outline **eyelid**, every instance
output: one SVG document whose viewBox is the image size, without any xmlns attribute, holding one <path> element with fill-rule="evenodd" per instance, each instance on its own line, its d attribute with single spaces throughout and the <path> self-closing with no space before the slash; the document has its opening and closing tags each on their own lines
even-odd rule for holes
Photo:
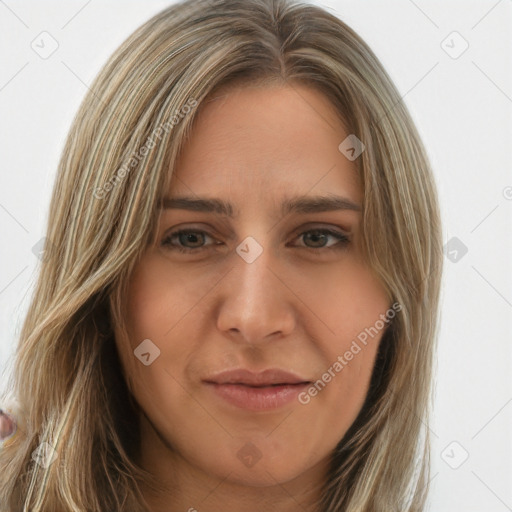
<svg viewBox="0 0 512 512">
<path fill-rule="evenodd" d="M 316 247 L 309 247 L 305 245 L 300 245 L 301 248 L 319 252 L 323 250 L 327 251 L 330 249 L 341 249 L 345 248 L 347 244 L 351 242 L 351 236 L 348 234 L 342 232 L 335 228 L 321 227 L 310 227 L 308 228 L 303 228 L 298 231 L 294 237 L 294 241 L 295 240 L 305 234 L 311 232 L 317 231 L 327 236 L 333 237 L 337 239 L 337 242 L 329 246 Z"/>
<path fill-rule="evenodd" d="M 293 232 L 293 236 L 309 231 L 327 231 L 343 235 L 348 237 L 352 235 L 352 231 L 350 229 L 346 229 L 341 226 L 337 225 L 315 222 L 311 222 L 309 223 L 303 224 L 297 228 Z"/>
</svg>

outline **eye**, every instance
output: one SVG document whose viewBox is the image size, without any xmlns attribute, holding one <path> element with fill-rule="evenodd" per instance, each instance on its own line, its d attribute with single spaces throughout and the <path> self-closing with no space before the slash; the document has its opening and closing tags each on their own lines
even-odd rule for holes
<svg viewBox="0 0 512 512">
<path fill-rule="evenodd" d="M 197 252 L 197 250 L 205 247 L 203 244 L 206 238 L 214 239 L 209 234 L 203 231 L 190 229 L 185 229 L 183 230 L 179 230 L 171 233 L 166 237 L 164 239 L 161 244 L 162 246 L 171 250 L 177 250 L 183 253 L 188 253 Z"/>
<path fill-rule="evenodd" d="M 299 238 L 301 238 L 305 241 L 312 243 L 312 245 L 306 245 L 302 247 L 314 250 L 321 249 L 335 250 L 344 249 L 349 242 L 349 238 L 341 232 L 325 228 L 316 228 L 318 229 L 313 229 L 300 233 Z M 329 237 L 335 241 L 329 245 L 327 244 Z"/>
<path fill-rule="evenodd" d="M 182 253 L 197 253 L 202 249 L 208 248 L 209 246 L 222 244 L 222 242 L 217 241 L 205 231 L 190 229 L 182 229 L 168 234 L 161 243 L 163 247 L 169 250 L 176 250 Z M 320 249 L 335 250 L 344 249 L 350 241 L 348 237 L 342 233 L 335 230 L 324 228 L 316 228 L 299 233 L 296 237 L 305 241 L 305 245 L 297 245 L 299 247 L 316 251 Z M 214 243 L 206 244 L 207 239 L 211 239 Z"/>
</svg>

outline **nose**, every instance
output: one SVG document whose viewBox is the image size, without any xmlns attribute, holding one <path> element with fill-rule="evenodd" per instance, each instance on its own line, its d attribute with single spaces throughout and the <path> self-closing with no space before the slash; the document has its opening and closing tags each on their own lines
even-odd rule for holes
<svg viewBox="0 0 512 512">
<path fill-rule="evenodd" d="M 222 332 L 229 335 L 232 339 L 242 343 L 259 344 L 287 336 L 295 329 L 296 315 L 293 305 L 294 295 L 285 275 L 276 259 L 272 257 L 271 250 L 264 249 L 262 253 L 252 262 L 247 261 L 236 253 L 233 254 L 234 266 L 222 281 L 218 291 L 219 302 L 217 312 L 217 328 Z"/>
</svg>

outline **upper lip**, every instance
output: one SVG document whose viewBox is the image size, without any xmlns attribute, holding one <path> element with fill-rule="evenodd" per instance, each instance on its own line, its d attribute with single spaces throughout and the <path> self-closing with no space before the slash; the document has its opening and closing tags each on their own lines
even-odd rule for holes
<svg viewBox="0 0 512 512">
<path fill-rule="evenodd" d="M 271 368 L 259 372 L 255 372 L 245 369 L 238 369 L 223 371 L 203 379 L 204 382 L 219 384 L 242 384 L 252 386 L 267 386 L 281 384 L 292 384 L 309 383 L 310 381 L 290 372 L 279 369 Z"/>
</svg>

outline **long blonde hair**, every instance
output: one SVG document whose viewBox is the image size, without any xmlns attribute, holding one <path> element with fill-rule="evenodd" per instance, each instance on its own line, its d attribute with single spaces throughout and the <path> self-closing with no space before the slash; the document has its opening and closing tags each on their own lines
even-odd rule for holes
<svg viewBox="0 0 512 512">
<path fill-rule="evenodd" d="M 138 28 L 115 52 L 97 76 L 74 119 L 60 162 L 49 210 L 46 253 L 18 342 L 11 387 L 20 405 L 20 431 L 0 452 L 0 504 L 10 512 L 110 511 L 147 512 L 140 489 L 141 482 L 158 487 L 156 479 L 136 464 L 139 446 L 138 409 L 124 379 L 113 339 L 113 325 L 123 326 L 123 300 L 130 271 L 153 238 L 162 192 L 168 191 L 173 167 L 205 97 L 221 87 L 249 84 L 307 84 L 328 96 L 348 130 L 362 141 L 366 148 L 356 162 L 364 189 L 362 237 L 367 261 L 401 310 L 382 339 L 368 395 L 361 412 L 332 455 L 331 471 L 322 496 L 321 511 L 423 511 L 428 488 L 429 447 L 428 425 L 442 264 L 442 234 L 434 180 L 420 138 L 398 91 L 372 51 L 352 29 L 321 7 L 285 0 L 189 0 L 168 7 Z M 57 452 L 55 461 L 48 465 L 35 463 L 32 453 L 44 442 Z"/>
</svg>

